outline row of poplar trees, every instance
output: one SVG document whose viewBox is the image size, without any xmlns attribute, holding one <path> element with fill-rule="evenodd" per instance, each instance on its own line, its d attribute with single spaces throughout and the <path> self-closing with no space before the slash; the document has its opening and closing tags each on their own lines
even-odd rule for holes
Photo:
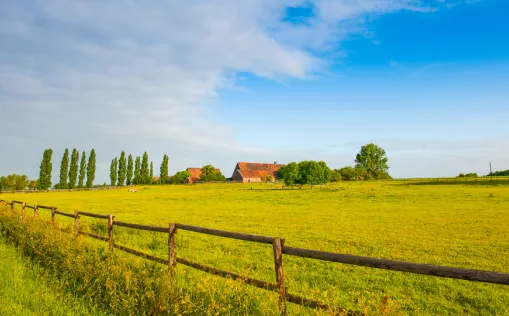
<svg viewBox="0 0 509 316">
<path fill-rule="evenodd" d="M 111 162 L 110 169 L 110 176 L 111 186 L 116 186 L 147 184 L 154 184 L 154 177 L 153 162 L 150 162 L 150 168 L 149 165 L 149 158 L 147 152 L 144 153 L 141 159 L 138 155 L 134 160 L 131 154 L 126 158 L 126 153 L 122 151 L 119 158 L 115 157 Z M 169 156 L 164 155 L 160 170 L 159 183 L 166 183 L 168 178 L 168 166 Z"/>
<path fill-rule="evenodd" d="M 55 188 L 62 189 L 68 189 L 81 188 L 85 187 L 90 188 L 93 186 L 93 182 L 95 178 L 96 166 L 96 154 L 94 149 L 91 150 L 87 163 L 86 153 L 84 150 L 82 153 L 80 162 L 80 155 L 77 149 L 73 149 L 69 162 L 69 150 L 66 149 L 62 158 L 60 169 L 60 180 L 55 186 Z M 37 187 L 40 189 L 45 190 L 50 188 L 52 184 L 51 178 L 52 172 L 52 161 L 53 149 L 47 149 L 44 152 L 40 168 L 40 174 L 37 183 Z"/>
</svg>

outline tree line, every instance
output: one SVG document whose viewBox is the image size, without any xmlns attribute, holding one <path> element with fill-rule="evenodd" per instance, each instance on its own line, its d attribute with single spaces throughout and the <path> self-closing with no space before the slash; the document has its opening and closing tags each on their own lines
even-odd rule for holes
<svg viewBox="0 0 509 316">
<path fill-rule="evenodd" d="M 0 179 L 0 191 L 4 191 L 25 190 L 27 187 L 33 190 L 36 186 L 36 181 L 34 180 L 29 180 L 27 176 L 26 175 L 10 174 L 12 175 L 5 176 L 1 176 Z"/>
<path fill-rule="evenodd" d="M 317 185 L 332 182 L 391 178 L 388 172 L 388 160 L 385 150 L 372 143 L 362 146 L 355 159 L 355 167 L 347 166 L 340 169 L 330 169 L 325 162 L 308 160 L 299 162 L 292 162 L 281 168 L 276 176 L 289 186 L 300 185 Z M 119 157 L 113 158 L 110 165 L 110 186 L 162 184 L 172 183 L 177 184 L 183 183 L 192 176 L 188 170 L 179 171 L 170 177 L 168 172 L 169 156 L 164 154 L 159 170 L 159 176 L 154 176 L 154 167 L 146 151 L 142 156 L 133 157 L 130 153 L 126 158 L 126 154 L 123 150 Z M 85 150 L 81 153 L 74 147 L 69 158 L 69 149 L 65 149 L 60 166 L 60 175 L 59 182 L 53 187 L 58 189 L 91 188 L 95 179 L 96 165 L 96 154 L 95 149 L 91 150 L 88 159 Z M 52 161 L 53 149 L 48 149 L 44 151 L 40 167 L 39 179 L 30 181 L 26 175 L 11 175 L 0 178 L 0 190 L 23 190 L 27 188 L 46 190 L 52 187 Z M 220 182 L 226 180 L 225 176 L 212 165 L 206 165 L 201 168 L 200 182 Z M 508 171 L 493 173 L 493 175 L 505 175 Z M 272 181 L 272 176 L 268 176 L 261 180 Z M 471 174 L 462 176 L 473 176 Z"/>
<path fill-rule="evenodd" d="M 91 188 L 95 179 L 96 165 L 96 156 L 95 149 L 91 150 L 87 161 L 86 151 L 82 151 L 80 161 L 80 155 L 78 150 L 74 147 L 69 161 L 69 149 L 66 148 L 61 161 L 59 182 L 53 188 L 58 189 Z M 51 187 L 51 180 L 52 164 L 51 162 L 52 150 L 48 149 L 43 155 L 43 160 L 41 163 L 41 169 L 39 179 L 39 184 L 38 188 L 43 189 L 47 189 Z"/>
<path fill-rule="evenodd" d="M 168 163 L 169 159 L 167 155 L 164 155 L 160 170 L 161 177 L 154 177 L 153 161 L 149 163 L 149 157 L 147 152 L 145 151 L 142 157 L 137 156 L 134 159 L 131 153 L 126 157 L 125 151 L 121 151 L 120 157 L 113 158 L 110 165 L 110 182 L 111 186 L 137 185 L 144 184 L 146 185 L 163 183 L 161 179 L 167 178 L 168 170 Z"/>
<path fill-rule="evenodd" d="M 356 155 L 355 166 L 347 166 L 340 169 L 330 169 L 324 161 L 310 161 L 292 162 L 280 168 L 278 172 L 278 178 L 282 180 L 287 186 L 301 185 L 316 185 L 325 184 L 330 182 L 347 181 L 378 179 L 390 179 L 388 161 L 385 150 L 372 143 L 367 145 L 362 146 L 360 152 Z"/>
<path fill-rule="evenodd" d="M 502 171 L 498 171 L 489 173 L 488 176 L 509 176 L 509 170 L 506 170 Z"/>
</svg>

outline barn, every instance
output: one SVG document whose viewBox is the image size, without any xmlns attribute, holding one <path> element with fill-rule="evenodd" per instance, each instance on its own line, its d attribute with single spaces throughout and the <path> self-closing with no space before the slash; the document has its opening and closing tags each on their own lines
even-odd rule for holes
<svg viewBox="0 0 509 316">
<path fill-rule="evenodd" d="M 232 177 L 232 181 L 247 183 L 260 182 L 265 181 L 269 177 L 274 180 L 278 180 L 278 172 L 280 168 L 284 166 L 283 164 L 277 164 L 277 162 L 272 163 L 258 163 L 242 162 L 238 162 L 234 170 Z"/>
</svg>

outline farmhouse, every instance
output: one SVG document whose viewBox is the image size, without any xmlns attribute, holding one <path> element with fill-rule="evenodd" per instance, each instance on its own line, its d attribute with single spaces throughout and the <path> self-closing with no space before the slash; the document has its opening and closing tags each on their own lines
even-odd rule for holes
<svg viewBox="0 0 509 316">
<path fill-rule="evenodd" d="M 281 167 L 285 165 L 281 164 L 277 164 L 275 161 L 273 164 L 267 163 L 260 163 L 238 162 L 234 170 L 232 177 L 232 181 L 247 182 L 261 182 L 271 178 L 274 180 L 278 180 L 278 172 Z"/>
<path fill-rule="evenodd" d="M 184 183 L 195 183 L 199 181 L 201 174 L 201 168 L 187 168 L 186 170 L 189 172 L 191 176 L 187 178 L 186 179 Z M 220 169 L 215 168 L 216 172 L 220 172 Z"/>
</svg>

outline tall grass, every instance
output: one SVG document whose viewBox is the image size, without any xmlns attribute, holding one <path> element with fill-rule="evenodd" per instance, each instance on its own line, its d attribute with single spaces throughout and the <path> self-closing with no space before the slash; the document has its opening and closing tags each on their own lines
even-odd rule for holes
<svg viewBox="0 0 509 316">
<path fill-rule="evenodd" d="M 194 279 L 184 271 L 180 275 L 172 277 L 167 267 L 131 256 L 110 252 L 104 247 L 81 236 L 75 237 L 71 234 L 70 227 L 64 226 L 61 231 L 46 221 L 35 218 L 22 218 L 18 215 L 4 214 L 0 215 L 0 230 L 3 239 L 19 248 L 23 255 L 43 270 L 46 277 L 58 283 L 57 287 L 63 289 L 86 302 L 108 313 L 119 315 L 181 315 L 254 314 L 262 314 L 269 315 L 277 313 L 277 299 L 273 293 L 253 293 L 237 282 L 228 280 L 218 282 L 216 277 L 204 277 L 200 279 Z M 58 296 L 58 291 L 45 294 Z M 7 302 L 7 306 L 16 307 Z"/>
<path fill-rule="evenodd" d="M 49 278 L 45 270 L 35 263 L 27 260 L 13 247 L 7 244 L 4 238 L 0 235 L 0 315 L 75 315 L 79 316 L 84 315 L 105 315 L 107 314 L 93 307 L 93 304 L 86 304 L 80 300 L 77 296 L 62 290 L 59 285 L 59 282 Z"/>
</svg>

